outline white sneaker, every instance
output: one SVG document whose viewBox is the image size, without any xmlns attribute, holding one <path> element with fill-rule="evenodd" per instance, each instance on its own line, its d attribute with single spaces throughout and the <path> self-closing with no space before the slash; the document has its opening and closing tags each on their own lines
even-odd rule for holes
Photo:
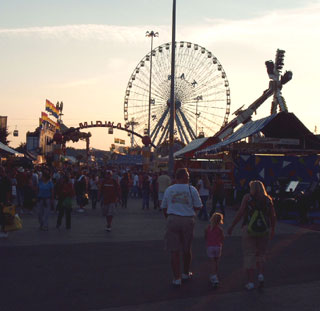
<svg viewBox="0 0 320 311">
<path fill-rule="evenodd" d="M 188 272 L 188 274 L 182 273 L 181 277 L 183 281 L 184 280 L 187 280 L 192 279 L 193 273 L 192 272 Z"/>
<path fill-rule="evenodd" d="M 172 283 L 173 286 L 176 287 L 180 287 L 181 285 L 181 279 L 176 279 L 178 280 L 173 280 Z"/>
<path fill-rule="evenodd" d="M 254 288 L 254 283 L 250 282 L 246 284 L 245 287 L 248 291 L 255 289 Z"/>
<path fill-rule="evenodd" d="M 104 229 L 108 232 L 111 232 L 111 227 L 106 227 L 106 229 Z"/>
</svg>

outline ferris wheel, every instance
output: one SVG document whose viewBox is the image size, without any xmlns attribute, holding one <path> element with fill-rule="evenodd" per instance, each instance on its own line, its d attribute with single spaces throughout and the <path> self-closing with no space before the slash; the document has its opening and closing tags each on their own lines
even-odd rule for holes
<svg viewBox="0 0 320 311">
<path fill-rule="evenodd" d="M 211 136 L 227 123 L 230 112 L 230 89 L 226 74 L 221 64 L 215 56 L 205 48 L 197 44 L 182 41 L 176 42 L 175 69 L 175 127 L 174 132 L 175 138 L 186 144 L 198 137 L 205 136 Z M 142 58 L 131 75 L 125 92 L 124 107 L 124 119 L 129 123 L 135 122 L 135 131 L 142 134 L 148 134 L 148 123 L 150 123 L 150 137 L 153 144 L 158 145 L 169 139 L 169 123 L 170 109 L 169 105 L 171 82 L 171 43 L 166 43 L 154 49 Z M 149 114 L 149 101 L 150 103 L 150 117 Z"/>
</svg>

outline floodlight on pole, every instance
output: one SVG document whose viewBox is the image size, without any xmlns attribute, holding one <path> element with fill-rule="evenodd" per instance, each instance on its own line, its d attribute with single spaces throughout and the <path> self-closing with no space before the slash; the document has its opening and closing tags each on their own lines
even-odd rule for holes
<svg viewBox="0 0 320 311">
<path fill-rule="evenodd" d="M 149 102 L 148 121 L 148 126 L 147 128 L 148 132 L 148 136 L 150 136 L 150 126 L 151 108 L 152 99 L 151 96 L 151 92 L 152 74 L 152 65 L 153 47 L 153 38 L 158 37 L 160 33 L 152 31 L 147 31 L 145 36 L 151 38 L 151 42 L 150 59 L 150 68 L 149 87 Z"/>
</svg>

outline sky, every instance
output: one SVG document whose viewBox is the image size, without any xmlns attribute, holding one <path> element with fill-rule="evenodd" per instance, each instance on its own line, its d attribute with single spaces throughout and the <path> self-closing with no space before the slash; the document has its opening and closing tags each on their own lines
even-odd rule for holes
<svg viewBox="0 0 320 311">
<path fill-rule="evenodd" d="M 19 129 L 19 137 L 8 136 L 13 148 L 26 140 L 26 132 L 36 129 L 47 98 L 54 103 L 62 100 L 64 104 L 63 121 L 68 126 L 77 126 L 80 122 L 100 120 L 124 123 L 123 110 L 124 96 L 129 79 L 140 60 L 149 53 L 150 39 L 145 36 L 145 32 L 152 30 L 159 32 L 159 37 L 154 39 L 154 47 L 171 41 L 172 1 L 168 0 L 33 0 L 0 0 L 0 115 L 8 116 L 9 132 Z M 293 71 L 293 79 L 283 87 L 282 93 L 286 101 L 289 112 L 293 112 L 312 132 L 320 127 L 318 113 L 318 81 L 320 65 L 320 1 L 290 0 L 272 0 L 268 1 L 236 0 L 215 1 L 211 0 L 177 0 L 177 16 L 176 41 L 188 41 L 203 46 L 218 58 L 226 73 L 230 84 L 231 98 L 231 113 L 243 105 L 248 106 L 267 89 L 269 80 L 264 64 L 265 60 L 274 59 L 277 48 L 286 50 L 284 70 Z M 128 146 L 129 140 L 125 133 L 116 130 L 113 135 L 108 135 L 105 128 L 92 129 L 91 147 L 107 150 L 115 137 L 125 139 Z M 270 98 L 258 110 L 253 119 L 263 118 L 270 114 L 271 102 Z M 80 143 L 68 145 L 83 149 L 84 143 Z"/>
</svg>

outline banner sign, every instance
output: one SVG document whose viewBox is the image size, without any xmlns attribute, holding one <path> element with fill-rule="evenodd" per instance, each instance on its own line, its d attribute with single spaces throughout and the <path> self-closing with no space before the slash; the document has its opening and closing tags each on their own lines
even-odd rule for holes
<svg viewBox="0 0 320 311">
<path fill-rule="evenodd" d="M 121 144 L 125 145 L 125 140 L 118 138 L 114 138 L 114 143 L 117 144 Z"/>
<path fill-rule="evenodd" d="M 96 122 L 90 121 L 90 123 L 88 122 L 79 123 L 79 128 L 81 129 L 95 127 L 109 127 L 114 128 L 123 129 L 121 123 L 117 123 L 109 121 L 94 121 Z M 130 125 L 129 126 L 126 122 L 124 125 L 124 129 L 129 129 Z"/>
<path fill-rule="evenodd" d="M 7 127 L 7 116 L 0 116 L 0 128 L 2 129 L 6 129 Z"/>
</svg>

